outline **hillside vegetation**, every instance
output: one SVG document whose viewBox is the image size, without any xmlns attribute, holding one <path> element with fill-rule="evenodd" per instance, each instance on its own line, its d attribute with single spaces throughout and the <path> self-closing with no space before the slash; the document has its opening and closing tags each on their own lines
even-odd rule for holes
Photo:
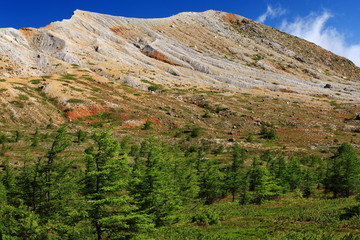
<svg viewBox="0 0 360 240">
<path fill-rule="evenodd" d="M 359 205 L 353 197 L 360 191 L 360 160 L 354 148 L 349 143 L 343 143 L 329 154 L 288 154 L 278 151 L 265 151 L 251 152 L 237 144 L 227 147 L 203 139 L 196 144 L 191 140 L 199 138 L 199 130 L 193 128 L 186 132 L 188 140 L 180 144 L 170 144 L 152 137 L 137 143 L 129 135 L 117 140 L 109 130 L 100 130 L 68 132 L 68 127 L 64 126 L 56 130 L 49 126 L 47 130 L 37 130 L 30 135 L 17 130 L 11 136 L 1 135 L 2 171 L 0 175 L 0 200 L 1 208 L 0 233 L 3 239 L 203 239 L 253 239 L 268 238 L 299 239 L 317 237 L 336 239 L 356 239 L 359 234 Z M 266 135 L 270 131 L 263 127 L 263 138 L 275 138 L 274 134 Z M 16 153 L 23 155 L 15 162 L 10 156 Z M 152 127 L 145 124 L 142 131 L 148 131 Z"/>
</svg>

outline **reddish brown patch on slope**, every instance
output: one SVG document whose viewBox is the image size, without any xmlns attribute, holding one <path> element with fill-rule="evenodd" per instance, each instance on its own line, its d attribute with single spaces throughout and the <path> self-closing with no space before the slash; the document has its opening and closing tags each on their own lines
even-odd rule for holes
<svg viewBox="0 0 360 240">
<path fill-rule="evenodd" d="M 27 37 L 35 35 L 35 33 L 33 29 L 29 28 L 23 28 L 19 29 L 20 32 Z"/>
<path fill-rule="evenodd" d="M 120 116 L 121 119 L 127 119 L 128 118 L 127 114 L 123 113 L 121 113 Z"/>
<path fill-rule="evenodd" d="M 280 89 L 277 91 L 285 93 L 299 93 L 297 92 L 292 90 L 286 89 Z"/>
<path fill-rule="evenodd" d="M 160 120 L 154 117 L 151 117 L 145 121 L 150 121 L 154 123 L 155 124 L 160 124 L 161 123 Z"/>
<path fill-rule="evenodd" d="M 118 35 L 122 35 L 125 30 L 127 30 L 123 27 L 119 26 L 115 27 L 111 27 L 110 30 L 116 34 Z"/>
<path fill-rule="evenodd" d="M 66 117 L 69 119 L 74 120 L 78 120 L 76 119 L 87 117 L 96 115 L 101 112 L 105 112 L 105 108 L 100 105 L 85 106 L 81 105 L 82 106 L 77 106 L 73 109 L 75 110 L 67 111 L 66 113 Z"/>
<path fill-rule="evenodd" d="M 141 31 L 138 27 L 134 26 L 131 28 L 127 28 L 123 26 L 116 26 L 114 27 L 110 27 L 109 29 L 114 33 L 117 35 L 127 39 L 131 39 L 136 37 L 140 34 L 136 34 L 139 33 Z"/>
<path fill-rule="evenodd" d="M 156 50 L 153 51 L 144 53 L 147 55 L 147 56 L 155 59 L 166 63 L 172 65 L 176 66 L 180 66 L 180 65 L 176 63 L 167 57 L 167 56 L 160 52 Z"/>
<path fill-rule="evenodd" d="M 238 15 L 231 13 L 225 13 L 223 17 L 223 20 L 228 23 L 230 24 L 235 22 L 239 20 L 239 19 Z"/>
</svg>

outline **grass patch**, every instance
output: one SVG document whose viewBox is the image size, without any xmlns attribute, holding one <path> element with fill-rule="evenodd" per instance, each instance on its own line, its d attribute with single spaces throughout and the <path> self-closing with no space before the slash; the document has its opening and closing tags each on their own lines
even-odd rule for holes
<svg viewBox="0 0 360 240">
<path fill-rule="evenodd" d="M 74 74 L 63 74 L 65 75 L 61 75 L 61 78 L 65 80 L 76 80 L 76 75 Z"/>
<path fill-rule="evenodd" d="M 84 101 L 80 99 L 79 99 L 71 98 L 73 99 L 68 99 L 67 102 L 70 103 L 84 103 Z"/>
<path fill-rule="evenodd" d="M 83 79 L 90 81 L 95 82 L 95 80 L 93 78 L 89 77 L 83 77 Z"/>
<path fill-rule="evenodd" d="M 257 61 L 264 59 L 264 57 L 260 55 L 256 55 L 258 54 L 254 55 L 253 54 L 252 60 Z"/>
<path fill-rule="evenodd" d="M 38 84 L 43 80 L 41 79 L 36 79 L 28 81 L 32 84 Z"/>
<path fill-rule="evenodd" d="M 16 86 L 18 87 L 13 87 L 13 88 L 18 90 L 21 91 L 26 91 L 26 88 L 24 87 L 20 87 Z"/>
<path fill-rule="evenodd" d="M 151 85 L 148 87 L 148 91 L 153 91 L 151 92 L 159 91 L 163 90 L 163 87 L 161 85 L 157 84 L 154 83 L 144 79 L 141 79 L 141 82 L 146 83 Z"/>
<path fill-rule="evenodd" d="M 16 107 L 23 108 L 24 107 L 24 103 L 23 103 L 19 101 L 11 101 L 8 103 L 15 105 Z"/>
<path fill-rule="evenodd" d="M 151 85 L 155 84 L 147 80 L 143 79 L 141 79 L 141 82 L 146 83 Z"/>
<path fill-rule="evenodd" d="M 356 202 L 354 198 L 344 199 L 297 199 L 292 198 L 285 198 L 276 202 L 271 202 L 261 205 L 241 205 L 236 202 L 232 203 L 223 203 L 206 206 L 191 208 L 191 211 L 183 213 L 180 223 L 174 226 L 164 228 L 157 232 L 156 239 L 265 239 L 358 239 L 354 237 L 359 235 L 358 229 L 359 225 L 358 218 L 351 221 L 347 220 L 341 220 L 340 217 L 345 208 L 353 206 Z M 353 234 L 353 238 L 343 238 L 349 234 Z"/>
<path fill-rule="evenodd" d="M 75 90 L 73 91 L 84 92 L 84 90 L 82 89 L 77 88 L 70 86 L 70 89 Z"/>
<path fill-rule="evenodd" d="M 148 89 L 149 91 L 153 91 L 153 92 L 157 91 L 162 90 L 163 87 L 159 85 L 154 85 L 156 84 L 149 86 Z"/>
<path fill-rule="evenodd" d="M 26 95 L 21 94 L 17 96 L 19 97 L 18 98 L 21 100 L 25 101 L 29 100 L 29 97 Z"/>
</svg>

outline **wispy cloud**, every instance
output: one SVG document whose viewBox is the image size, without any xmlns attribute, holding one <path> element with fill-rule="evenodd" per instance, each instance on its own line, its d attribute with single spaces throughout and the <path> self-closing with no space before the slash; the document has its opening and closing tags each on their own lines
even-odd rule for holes
<svg viewBox="0 0 360 240">
<path fill-rule="evenodd" d="M 274 7 L 268 4 L 266 12 L 260 16 L 259 17 L 257 20 L 259 23 L 263 23 L 269 18 L 271 19 L 279 17 L 285 15 L 287 11 L 279 6 L 278 7 Z"/>
<path fill-rule="evenodd" d="M 346 40 L 345 35 L 335 28 L 326 25 L 327 21 L 334 16 L 328 11 L 323 12 L 319 14 L 312 13 L 308 16 L 301 18 L 296 18 L 293 22 L 283 21 L 280 28 L 281 30 L 312 42 L 324 48 L 337 54 L 345 57 L 349 59 L 354 62 L 358 66 L 360 66 L 360 44 L 348 44 Z"/>
</svg>

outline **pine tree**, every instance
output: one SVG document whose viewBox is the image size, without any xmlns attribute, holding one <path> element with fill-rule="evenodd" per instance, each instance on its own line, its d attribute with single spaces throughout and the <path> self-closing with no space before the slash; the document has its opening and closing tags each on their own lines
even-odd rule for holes
<svg viewBox="0 0 360 240">
<path fill-rule="evenodd" d="M 80 129 L 76 132 L 76 139 L 75 141 L 79 144 L 85 141 L 87 137 L 87 133 L 84 131 Z"/>
<path fill-rule="evenodd" d="M 249 176 L 247 176 L 249 184 L 249 191 L 255 191 L 256 186 L 260 184 L 261 172 L 260 164 L 258 158 L 255 157 L 252 162 L 252 164 L 247 174 Z"/>
<path fill-rule="evenodd" d="M 44 156 L 39 157 L 33 161 L 25 160 L 23 166 L 19 169 L 20 171 L 17 181 L 21 197 L 27 205 L 31 207 L 33 211 L 41 216 L 44 221 L 54 217 L 66 215 L 68 207 L 71 203 L 67 199 L 73 199 L 76 194 L 77 189 L 76 178 L 77 175 L 70 171 L 72 168 L 72 161 L 67 161 L 63 153 L 65 150 L 71 143 L 65 125 L 57 130 L 54 136 L 50 147 L 46 152 Z"/>
<path fill-rule="evenodd" d="M 132 193 L 140 207 L 140 210 L 152 216 L 152 217 L 157 227 L 167 223 L 171 214 L 182 206 L 182 200 L 178 190 L 179 189 L 174 180 L 178 177 L 174 175 L 174 171 L 176 171 L 176 165 L 175 160 L 171 154 L 171 151 L 165 147 L 159 146 L 154 138 L 150 138 L 141 144 L 140 154 L 144 159 L 136 159 L 136 168 L 137 170 L 134 175 L 135 180 L 133 180 Z"/>
<path fill-rule="evenodd" d="M 303 175 L 302 188 L 303 196 L 307 198 L 311 196 L 314 191 L 315 185 L 317 182 L 316 175 L 312 169 L 307 169 L 303 171 Z"/>
<path fill-rule="evenodd" d="M 187 203 L 192 202 L 198 195 L 200 189 L 199 188 L 197 170 L 193 160 L 191 157 L 185 157 L 185 153 L 177 151 L 173 151 L 173 155 L 174 161 L 171 166 L 173 174 L 173 181 L 175 188 L 175 190 L 179 196 L 183 205 Z"/>
<path fill-rule="evenodd" d="M 18 142 L 21 138 L 21 133 L 17 130 L 13 132 L 13 140 L 11 141 L 15 142 Z"/>
<path fill-rule="evenodd" d="M 255 187 L 255 192 L 254 203 L 260 204 L 267 200 L 271 199 L 276 196 L 279 196 L 283 190 L 282 189 L 279 185 L 277 181 L 271 175 L 266 168 L 259 168 L 258 184 Z"/>
<path fill-rule="evenodd" d="M 0 156 L 4 156 L 7 149 L 6 143 L 10 141 L 9 140 L 4 134 L 0 134 L 0 141 L 1 147 L 0 152 Z"/>
<path fill-rule="evenodd" d="M 64 178 L 66 174 L 67 169 L 62 167 L 63 161 L 61 164 L 57 161 L 59 157 L 59 154 L 63 152 L 71 143 L 70 139 L 66 130 L 66 125 L 57 131 L 51 146 L 46 155 L 46 159 L 43 166 L 42 165 L 42 170 L 44 174 L 44 179 L 45 183 L 44 184 L 45 203 L 43 211 L 48 214 L 53 205 L 51 202 L 52 199 L 62 197 L 58 195 L 57 188 Z M 58 196 L 52 196 L 52 194 L 56 195 Z"/>
<path fill-rule="evenodd" d="M 6 188 L 0 179 L 0 209 L 3 206 L 7 204 L 7 192 Z"/>
<path fill-rule="evenodd" d="M 5 160 L 3 164 L 3 170 L 1 175 L 0 176 L 0 180 L 5 188 L 6 193 L 8 200 L 12 203 L 17 200 L 16 199 L 17 190 L 16 181 L 16 177 L 15 172 L 13 167 L 8 160 Z"/>
<path fill-rule="evenodd" d="M 132 198 L 128 195 L 127 191 L 129 180 L 130 169 L 126 155 L 119 155 L 119 144 L 112 136 L 111 131 L 101 131 L 93 134 L 91 138 L 94 142 L 94 146 L 89 147 L 85 152 L 86 160 L 86 171 L 84 181 L 83 194 L 89 206 L 88 210 L 88 214 L 95 228 L 96 235 L 98 240 L 105 238 L 112 238 L 116 235 L 116 239 L 124 239 L 128 238 L 135 233 L 151 227 L 146 216 L 147 215 L 135 214 L 136 207 L 133 202 Z"/>
<path fill-rule="evenodd" d="M 348 143 L 343 143 L 337 150 L 337 151 L 333 157 L 329 159 L 329 165 L 325 179 L 325 184 L 326 190 L 333 192 L 333 197 L 336 198 L 340 196 L 347 197 L 355 193 L 360 190 L 360 162 L 359 158 L 356 153 L 355 149 Z"/>
<path fill-rule="evenodd" d="M 225 177 L 223 172 L 222 172 L 218 161 L 214 160 L 208 160 L 205 164 L 205 165 L 202 172 L 201 173 L 199 181 L 200 187 L 200 191 L 199 196 L 204 200 L 205 204 L 211 204 L 218 199 L 219 199 L 224 196 L 225 191 L 225 187 L 224 183 Z"/>
<path fill-rule="evenodd" d="M 233 147 L 232 157 L 232 161 L 231 165 L 227 168 L 226 181 L 226 187 L 231 193 L 233 202 L 235 201 L 235 197 L 236 193 L 240 190 L 245 183 L 244 163 L 247 157 L 247 155 L 245 149 L 241 148 L 236 144 Z"/>
<path fill-rule="evenodd" d="M 155 138 L 151 138 L 142 142 L 139 154 L 133 152 L 134 157 L 134 165 L 131 180 L 131 185 L 132 193 L 140 207 L 140 210 L 150 215 L 157 227 L 171 223 L 174 219 L 173 217 L 175 213 L 197 197 L 199 190 L 196 164 L 191 155 L 183 151 L 179 151 L 177 147 L 169 146 L 160 142 Z"/>
<path fill-rule="evenodd" d="M 33 147 L 34 147 L 38 146 L 39 142 L 39 137 L 40 139 L 39 132 L 38 128 L 36 128 L 36 130 L 33 135 L 31 140 L 32 142 L 30 146 Z"/>
<path fill-rule="evenodd" d="M 256 158 L 254 158 L 252 165 L 250 168 L 248 173 L 249 189 L 252 193 L 249 198 L 251 203 L 252 202 L 259 204 L 263 203 L 266 200 L 268 200 L 276 196 L 280 195 L 283 190 L 279 183 L 270 173 L 267 168 L 261 166 L 259 160 Z"/>
<path fill-rule="evenodd" d="M 293 191 L 296 189 L 300 188 L 303 184 L 304 173 L 303 172 L 301 168 L 301 165 L 298 159 L 294 157 L 293 157 L 291 158 L 290 158 L 287 170 L 287 175 L 286 177 L 290 187 L 290 190 Z"/>
</svg>

